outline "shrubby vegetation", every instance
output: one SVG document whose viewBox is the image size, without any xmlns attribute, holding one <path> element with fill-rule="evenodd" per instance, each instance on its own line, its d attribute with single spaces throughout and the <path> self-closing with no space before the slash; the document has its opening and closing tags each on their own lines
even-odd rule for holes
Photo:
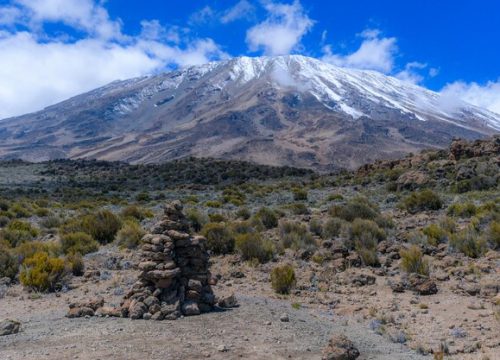
<svg viewBox="0 0 500 360">
<path fill-rule="evenodd" d="M 272 287 L 277 293 L 282 294 L 289 294 L 293 287 L 295 286 L 296 280 L 294 268 L 289 264 L 283 264 L 277 266 L 272 269 L 271 274 L 271 283 Z"/>
<path fill-rule="evenodd" d="M 442 208 L 443 204 L 440 196 L 433 191 L 429 189 L 425 189 L 417 192 L 412 192 L 409 196 L 405 198 L 402 205 L 408 212 L 412 213 L 416 213 L 421 211 L 430 210 L 438 210 Z"/>
<path fill-rule="evenodd" d="M 66 265 L 63 259 L 51 257 L 45 252 L 36 252 L 33 256 L 28 258 L 23 262 L 20 274 L 20 280 L 23 285 L 34 290 L 43 292 L 48 291 L 54 291 L 60 289 L 63 285 L 67 272 Z"/>
<path fill-rule="evenodd" d="M 234 236 L 230 230 L 225 224 L 221 223 L 207 223 L 203 228 L 201 232 L 207 239 L 207 248 L 215 254 L 228 254 L 234 251 L 235 244 L 235 240 Z"/>
</svg>

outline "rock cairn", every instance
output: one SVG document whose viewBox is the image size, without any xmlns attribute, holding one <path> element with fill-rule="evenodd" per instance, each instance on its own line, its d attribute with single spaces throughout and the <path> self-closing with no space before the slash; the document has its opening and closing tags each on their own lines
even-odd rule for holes
<svg viewBox="0 0 500 360">
<path fill-rule="evenodd" d="M 121 316 L 136 319 L 175 320 L 182 315 L 190 316 L 210 311 L 213 307 L 216 300 L 211 288 L 215 281 L 211 276 L 208 269 L 209 256 L 205 248 L 205 238 L 201 236 L 190 236 L 189 231 L 189 225 L 182 211 L 182 205 L 178 200 L 165 205 L 164 218 L 154 226 L 152 233 L 144 236 L 140 252 L 141 260 L 139 264 L 140 273 L 139 278 L 125 297 L 121 305 Z"/>
</svg>

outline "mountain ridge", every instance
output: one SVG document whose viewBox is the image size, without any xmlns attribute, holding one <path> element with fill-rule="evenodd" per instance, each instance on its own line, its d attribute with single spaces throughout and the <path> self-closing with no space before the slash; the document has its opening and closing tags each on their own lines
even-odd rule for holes
<svg viewBox="0 0 500 360">
<path fill-rule="evenodd" d="M 245 160 L 270 165 L 289 165 L 327 170 L 337 167 L 353 168 L 376 159 L 393 158 L 428 147 L 445 147 L 456 136 L 472 139 L 488 136 L 500 130 L 500 115 L 448 98 L 426 89 L 371 71 L 341 68 L 299 55 L 252 58 L 242 57 L 188 68 L 162 74 L 114 82 L 105 86 L 48 107 L 38 112 L 0 121 L 0 158 L 19 158 L 36 161 L 58 158 L 91 158 L 127 161 L 133 163 L 153 163 L 193 156 Z"/>
</svg>

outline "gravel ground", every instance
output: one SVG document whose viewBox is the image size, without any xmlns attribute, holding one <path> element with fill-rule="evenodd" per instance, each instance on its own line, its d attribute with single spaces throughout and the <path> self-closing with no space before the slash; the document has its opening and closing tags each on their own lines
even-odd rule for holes
<svg viewBox="0 0 500 360">
<path fill-rule="evenodd" d="M 332 333 L 343 333 L 355 343 L 361 354 L 360 359 L 419 359 L 423 358 L 401 345 L 392 343 L 368 329 L 366 324 L 353 322 L 325 313 L 318 313 L 308 308 L 292 309 L 289 302 L 285 301 L 237 294 L 241 307 L 182 319 L 173 322 L 167 321 L 162 322 L 109 318 L 68 319 L 63 316 L 67 309 L 62 299 L 53 297 L 40 301 L 12 299 L 1 300 L 26 302 L 22 306 L 16 305 L 21 311 L 17 316 L 23 323 L 23 330 L 19 334 L 0 337 L 0 359 L 20 360 L 37 359 L 199 359 L 203 358 L 222 359 L 287 359 L 320 359 L 322 350 Z M 283 322 L 279 319 L 283 313 L 289 314 L 289 322 Z"/>
</svg>

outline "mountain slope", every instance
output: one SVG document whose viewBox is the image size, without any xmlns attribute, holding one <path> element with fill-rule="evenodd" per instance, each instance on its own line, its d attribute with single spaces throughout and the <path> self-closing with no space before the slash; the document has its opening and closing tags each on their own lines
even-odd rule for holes
<svg viewBox="0 0 500 360">
<path fill-rule="evenodd" d="M 189 156 L 241 159 L 272 165 L 289 165 L 329 169 L 336 166 L 352 168 L 378 158 L 391 158 L 426 147 L 447 146 L 453 137 L 478 138 L 500 131 L 500 116 L 468 104 L 445 98 L 436 93 L 376 72 L 339 68 L 311 58 L 294 55 L 290 56 L 251 58 L 243 57 L 153 76 L 115 82 L 32 114 L 0 121 L 0 158 L 18 157 L 36 161 L 62 157 L 122 160 L 137 163 L 159 162 Z"/>
</svg>

